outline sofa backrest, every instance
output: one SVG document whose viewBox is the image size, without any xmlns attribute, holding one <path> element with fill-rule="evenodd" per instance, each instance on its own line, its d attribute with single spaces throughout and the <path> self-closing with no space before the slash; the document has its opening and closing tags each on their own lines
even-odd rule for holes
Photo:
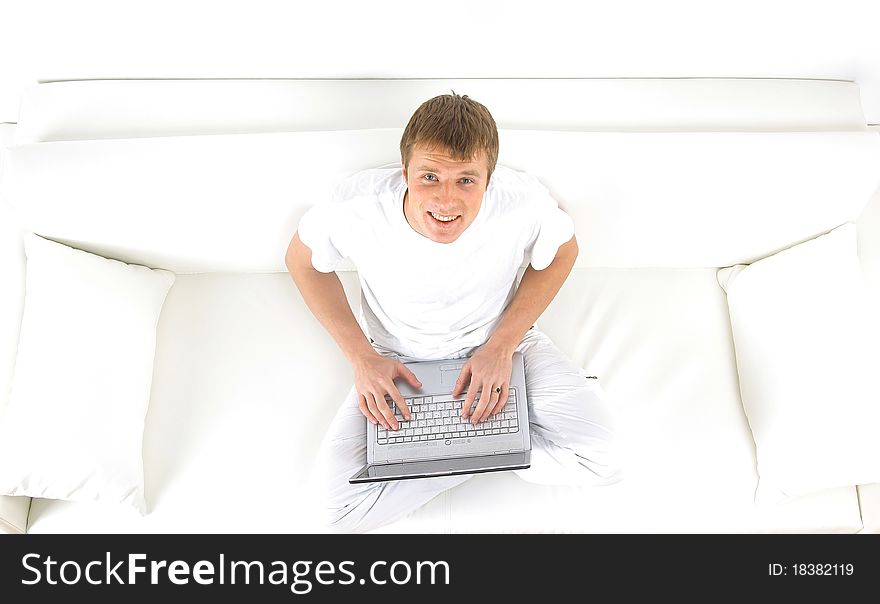
<svg viewBox="0 0 880 604">
<path fill-rule="evenodd" d="M 490 78 L 482 79 L 134 79 L 50 81 L 23 90 L 14 144 L 67 140 L 290 131 L 402 128 L 422 101 L 453 90 L 482 102 L 490 109 L 499 128 L 535 130 L 627 131 L 820 131 L 865 130 L 857 83 L 843 80 L 732 78 Z"/>
<path fill-rule="evenodd" d="M 42 84 L 24 95 L 16 142 L 4 151 L 1 190 L 34 233 L 109 257 L 185 273 L 221 271 L 284 272 L 283 254 L 299 219 L 313 203 L 326 203 L 336 182 L 357 170 L 399 161 L 398 144 L 405 122 L 420 101 L 448 90 L 449 81 L 369 81 L 363 86 L 335 81 L 288 81 L 275 90 L 263 80 L 227 81 L 210 119 L 192 121 L 196 99 L 213 99 L 205 80 L 77 82 L 66 106 L 63 94 L 45 94 L 39 89 L 63 84 Z M 531 81 L 527 105 L 520 96 L 491 96 L 527 84 L 521 81 L 467 80 L 455 91 L 484 102 L 497 118 L 501 143 L 499 163 L 536 174 L 574 219 L 581 251 L 577 266 L 697 268 L 747 263 L 858 218 L 880 181 L 880 137 L 865 129 L 853 82 L 724 80 L 702 81 L 702 97 L 687 80 L 617 81 Z M 260 132 L 255 110 L 240 113 L 247 101 L 273 107 L 288 117 L 263 126 L 303 128 L 299 131 Z M 792 98 L 797 119 L 786 118 L 778 94 Z M 299 112 L 286 112 L 285 100 L 295 97 Z M 689 125 L 684 117 L 694 107 L 697 117 Z M 353 86 L 364 95 L 352 101 Z M 598 101 L 587 94 L 601 89 Z M 97 105 L 109 117 L 100 120 Z M 653 102 L 663 94 L 662 108 Z"/>
</svg>

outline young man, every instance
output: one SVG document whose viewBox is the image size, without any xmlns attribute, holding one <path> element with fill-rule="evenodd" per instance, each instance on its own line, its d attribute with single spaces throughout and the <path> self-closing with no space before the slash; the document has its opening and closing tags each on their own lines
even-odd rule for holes
<svg viewBox="0 0 880 604">
<path fill-rule="evenodd" d="M 456 383 L 454 395 L 467 391 L 462 414 L 476 425 L 489 419 L 506 403 L 514 351 L 523 353 L 532 445 L 532 467 L 515 471 L 525 480 L 545 484 L 606 484 L 619 479 L 611 419 L 599 381 L 588 378 L 534 324 L 568 277 L 578 252 L 572 221 L 535 177 L 497 165 L 498 135 L 493 117 L 481 103 L 454 93 L 425 101 L 411 117 L 400 142 L 402 166 L 361 171 L 340 184 L 331 203 L 314 206 L 302 218 L 287 253 L 286 264 L 308 307 L 337 343 L 353 367 L 355 383 L 333 421 L 318 456 L 314 475 L 326 495 L 330 527 L 347 531 L 365 531 L 393 521 L 429 501 L 435 495 L 470 478 L 465 475 L 351 485 L 347 480 L 366 462 L 365 421 L 396 431 L 400 426 L 385 400 L 386 394 L 397 403 L 406 421 L 410 414 L 393 380 L 402 378 L 414 387 L 421 386 L 404 361 L 469 357 Z M 359 316 L 356 321 L 334 269 L 343 258 L 350 258 L 357 267 L 362 290 Z M 517 289 L 516 274 L 524 258 L 531 260 Z"/>
</svg>

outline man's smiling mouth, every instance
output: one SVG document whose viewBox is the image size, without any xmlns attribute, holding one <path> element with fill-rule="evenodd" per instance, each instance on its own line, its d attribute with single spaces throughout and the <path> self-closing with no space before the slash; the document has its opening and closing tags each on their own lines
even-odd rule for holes
<svg viewBox="0 0 880 604">
<path fill-rule="evenodd" d="M 451 222 L 461 217 L 459 215 L 451 215 L 451 216 L 436 214 L 432 212 L 428 211 L 428 214 L 432 216 L 432 218 L 441 222 Z"/>
</svg>

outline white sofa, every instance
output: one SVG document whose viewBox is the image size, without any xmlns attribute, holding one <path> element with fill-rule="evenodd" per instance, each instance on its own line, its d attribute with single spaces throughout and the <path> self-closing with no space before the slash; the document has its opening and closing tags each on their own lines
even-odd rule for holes
<svg viewBox="0 0 880 604">
<path fill-rule="evenodd" d="M 41 83 L 23 91 L 19 122 L 2 124 L 2 222 L 0 330 L 0 406 L 5 402 L 13 378 L 27 267 L 21 237 L 28 231 L 97 255 L 177 273 L 159 320 L 143 451 L 147 514 L 142 516 L 121 505 L 0 496 L 1 528 L 21 532 L 307 532 L 324 530 L 311 515 L 316 498 L 306 483 L 315 452 L 337 407 L 351 387 L 352 372 L 335 344 L 307 309 L 284 265 L 284 253 L 300 217 L 311 204 L 325 202 L 334 183 L 357 170 L 399 160 L 397 142 L 409 116 L 422 101 L 453 89 L 483 102 L 496 118 L 501 138 L 500 163 L 536 174 L 574 219 L 581 252 L 573 272 L 538 324 L 579 365 L 598 377 L 619 414 L 625 447 L 625 477 L 615 485 L 597 488 L 529 484 L 510 472 L 478 475 L 381 532 L 880 532 L 880 484 L 831 488 L 773 503 L 755 502 L 758 477 L 755 442 L 744 412 L 726 296 L 717 279 L 718 268 L 755 261 L 851 221 L 857 222 L 864 279 L 875 302 L 880 286 L 880 138 L 865 125 L 856 84 L 845 80 L 691 79 L 522 80 L 103 80 Z M 349 264 L 338 272 L 354 309 L 360 301 L 357 275 Z"/>
</svg>

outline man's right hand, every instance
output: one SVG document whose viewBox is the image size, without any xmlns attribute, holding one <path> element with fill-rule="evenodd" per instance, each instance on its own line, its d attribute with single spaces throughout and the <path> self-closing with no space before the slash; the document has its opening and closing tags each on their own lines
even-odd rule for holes
<svg viewBox="0 0 880 604">
<path fill-rule="evenodd" d="M 395 402 L 405 420 L 409 421 L 411 414 L 393 379 L 400 376 L 415 388 L 420 388 L 422 385 L 413 372 L 402 363 L 374 352 L 358 357 L 353 364 L 355 387 L 359 396 L 359 407 L 361 411 L 371 423 L 381 425 L 387 429 L 396 430 L 400 427 L 385 398 L 386 394 Z"/>
</svg>

